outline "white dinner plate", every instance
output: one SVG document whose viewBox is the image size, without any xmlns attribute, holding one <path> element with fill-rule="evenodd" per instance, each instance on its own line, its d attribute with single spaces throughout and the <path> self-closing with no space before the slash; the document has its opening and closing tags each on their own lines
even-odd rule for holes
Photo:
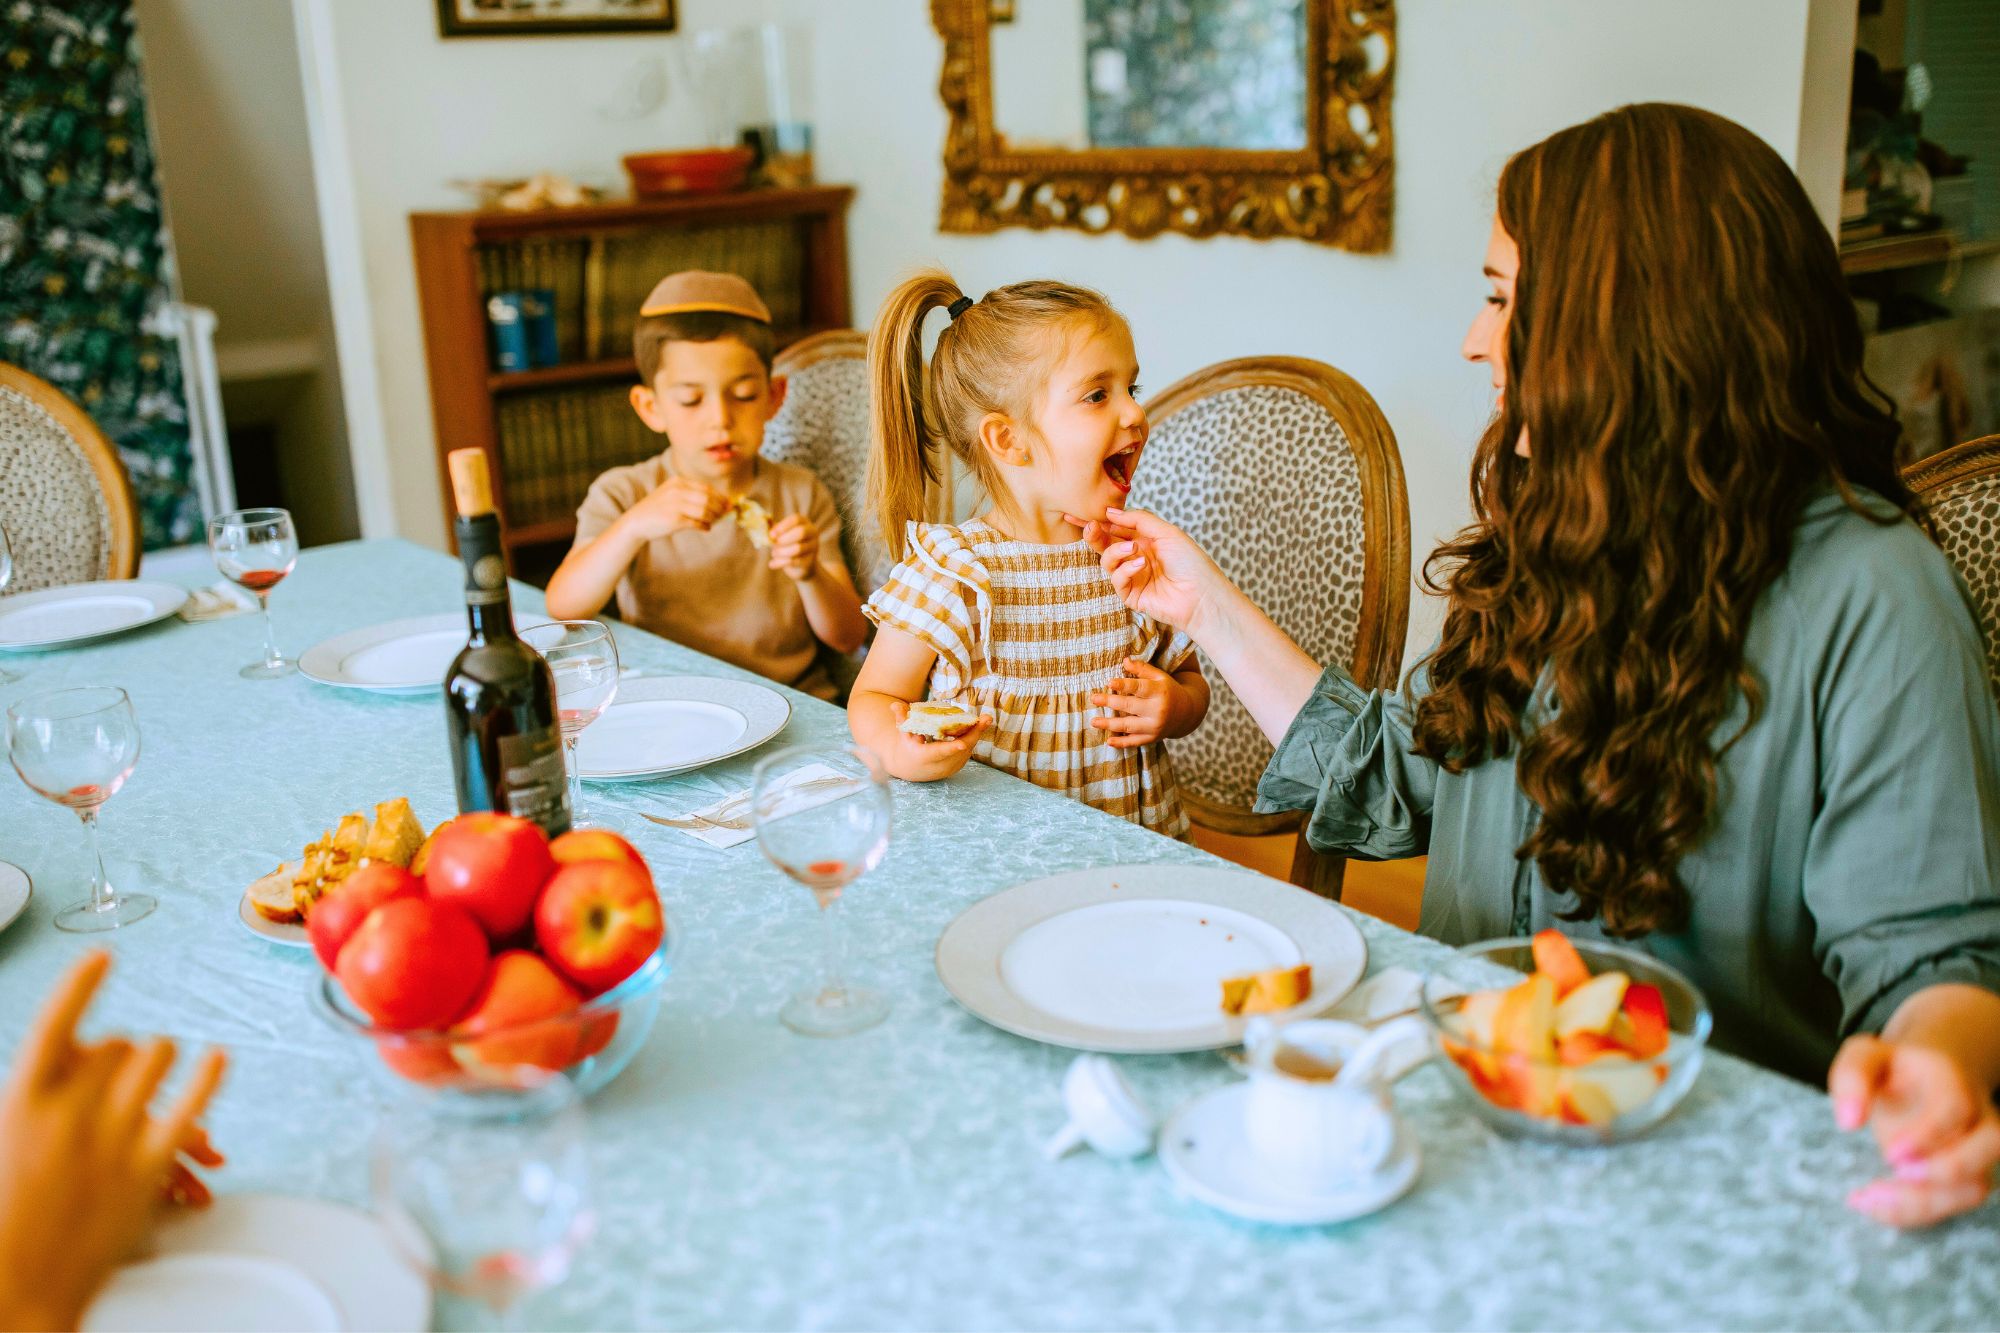
<svg viewBox="0 0 2000 1333">
<path fill-rule="evenodd" d="M 306 650 L 298 660 L 300 672 L 316 682 L 330 686 L 389 693 L 438 691 L 454 658 L 466 645 L 469 631 L 464 613 L 444 613 L 398 620 L 351 631 L 323 641 Z"/>
<path fill-rule="evenodd" d="M 1332 1189 L 1305 1190 L 1264 1164 L 1248 1145 L 1243 1111 L 1251 1085 L 1241 1081 L 1201 1095 L 1172 1113 L 1159 1134 L 1157 1152 L 1165 1171 L 1183 1193 L 1206 1204 L 1247 1220 L 1284 1225 L 1323 1225 L 1346 1221 L 1378 1211 L 1407 1192 L 1419 1175 L 1421 1154 L 1407 1126 L 1399 1126 L 1392 1152 L 1378 1170 Z"/>
<path fill-rule="evenodd" d="M 10 863 L 0 862 L 0 930 L 4 930 L 24 912 L 32 896 L 32 881 L 24 870 Z"/>
<path fill-rule="evenodd" d="M 1221 979 L 1307 962 L 1312 967 L 1312 990 L 1306 1001 L 1274 1016 L 1277 1022 L 1306 1017 L 1339 1002 L 1366 972 L 1366 947 L 1358 929 L 1337 905 L 1294 886 L 1246 872 L 1207 866 L 1129 865 L 1082 870 L 1019 885 L 976 903 L 952 921 L 937 942 L 935 969 L 949 993 L 970 1012 L 1003 1030 L 1061 1047 L 1126 1054 L 1188 1052 L 1240 1044 L 1245 1019 L 1225 1015 L 1220 1008 Z"/>
<path fill-rule="evenodd" d="M 84 642 L 145 626 L 174 615 L 185 603 L 189 593 L 178 585 L 156 581 L 106 580 L 28 592 L 0 598 L 0 651 L 43 649 Z"/>
<path fill-rule="evenodd" d="M 247 888 L 239 899 L 238 912 L 239 922 L 252 933 L 269 942 L 288 947 L 307 949 L 312 947 L 306 926 L 302 923 L 281 923 L 271 921 L 256 911 Z M 296 865 L 288 862 L 287 871 L 295 871 Z"/>
<path fill-rule="evenodd" d="M 790 704 L 775 690 L 745 681 L 692 676 L 625 677 L 611 705 L 580 734 L 577 749 L 581 777 L 595 781 L 614 781 L 661 776 L 694 768 L 746 752 L 775 736 L 789 720 Z"/>
<path fill-rule="evenodd" d="M 156 1232 L 156 1252 L 162 1255 L 195 1254 L 238 1254 L 274 1260 L 299 1270 L 332 1298 L 344 1329 L 415 1333 L 430 1326 L 431 1301 L 428 1283 L 377 1218 L 348 1206 L 313 1198 L 258 1194 L 221 1194 L 207 1209 L 171 1211 Z"/>
<path fill-rule="evenodd" d="M 280 1329 L 308 1333 L 336 1333 L 343 1328 L 340 1312 L 329 1294 L 293 1265 L 264 1257 L 235 1253 L 191 1253 L 170 1255 L 125 1266 L 115 1271 L 84 1313 L 80 1327 L 87 1333 L 258 1333 Z"/>
</svg>

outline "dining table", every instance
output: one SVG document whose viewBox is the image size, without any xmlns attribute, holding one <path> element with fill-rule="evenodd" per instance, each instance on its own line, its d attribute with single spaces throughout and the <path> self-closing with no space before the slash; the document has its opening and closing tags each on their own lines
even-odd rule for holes
<svg viewBox="0 0 2000 1333">
<path fill-rule="evenodd" d="M 843 905 L 854 975 L 893 999 L 884 1024 L 844 1040 L 813 1040 L 780 1026 L 777 1009 L 816 966 L 814 899 L 746 843 L 721 851 L 636 813 L 685 810 L 746 785 L 758 755 L 777 745 L 845 742 L 842 710 L 788 690 L 787 727 L 762 750 L 675 777 L 590 787 L 650 863 L 679 944 L 656 1027 L 633 1063 L 587 1104 L 595 1232 L 566 1281 L 534 1296 L 519 1318 L 528 1327 L 708 1329 L 1819 1328 L 1963 1329 L 2000 1325 L 2000 1210 L 1994 1204 L 1921 1233 L 1891 1231 L 1844 1207 L 1846 1193 L 1884 1170 L 1868 1135 L 1838 1131 L 1823 1092 L 1714 1050 L 1678 1113 L 1640 1141 L 1587 1149 L 1500 1138 L 1466 1110 L 1435 1065 L 1404 1078 L 1394 1096 L 1422 1151 L 1415 1189 L 1381 1212 L 1336 1225 L 1291 1228 L 1244 1222 L 1179 1194 L 1156 1158 L 1044 1157 L 1041 1146 L 1065 1121 L 1060 1082 L 1075 1053 L 998 1031 L 955 1004 L 934 971 L 933 948 L 953 917 L 988 894 L 1057 872 L 1108 865 L 1216 866 L 1210 855 L 975 763 L 945 782 L 893 784 L 894 832 L 883 863 L 848 889 Z M 444 707 L 438 694 L 392 695 L 237 675 L 262 642 L 257 617 L 174 620 L 67 650 L 12 656 L 25 677 L 0 689 L 0 706 L 49 688 L 110 683 L 130 692 L 144 742 L 137 768 L 101 820 L 111 879 L 159 900 L 153 916 L 101 937 L 59 934 L 51 918 L 88 884 L 87 847 L 76 817 L 11 780 L 0 784 L 0 855 L 33 877 L 29 910 L 0 936 L 0 1047 L 11 1054 L 45 995 L 82 951 L 102 945 L 116 957 L 88 1030 L 168 1034 L 185 1049 L 224 1046 L 232 1062 L 208 1122 L 228 1160 L 213 1188 L 310 1196 L 367 1206 L 370 1135 L 397 1092 L 365 1043 L 334 1029 L 307 1002 L 317 962 L 247 931 L 236 917 L 242 889 L 350 811 L 405 795 L 427 828 L 456 813 Z M 278 636 L 289 652 L 359 627 L 460 606 L 464 575 L 452 557 L 397 539 L 309 548 L 271 598 Z M 1140 1096 L 1160 1114 L 1241 1075 L 1215 1052 L 1117 1059 Z M 623 663 L 640 671 L 752 679 L 737 669 L 621 623 L 615 631 Z M 1424 968 L 1450 953 L 1444 946 L 1355 913 L 1372 968 Z M 538 591 L 514 585 L 521 623 L 543 612 Z M 447 1326 L 472 1312 L 440 1305 Z"/>
</svg>

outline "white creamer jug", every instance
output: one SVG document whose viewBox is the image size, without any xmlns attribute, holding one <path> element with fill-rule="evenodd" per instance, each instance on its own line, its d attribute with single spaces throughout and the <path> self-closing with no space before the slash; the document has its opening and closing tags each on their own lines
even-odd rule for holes
<svg viewBox="0 0 2000 1333">
<path fill-rule="evenodd" d="M 1389 1085 L 1430 1056 L 1430 1034 L 1420 1019 L 1406 1016 L 1373 1031 L 1337 1020 L 1302 1021 L 1280 1027 L 1261 1017 L 1246 1025 L 1244 1039 L 1251 1086 L 1245 1109 L 1245 1129 L 1251 1149 L 1266 1167 L 1309 1190 L 1329 1188 L 1367 1176 L 1381 1166 L 1394 1146 L 1398 1126 L 1388 1098 Z"/>
</svg>

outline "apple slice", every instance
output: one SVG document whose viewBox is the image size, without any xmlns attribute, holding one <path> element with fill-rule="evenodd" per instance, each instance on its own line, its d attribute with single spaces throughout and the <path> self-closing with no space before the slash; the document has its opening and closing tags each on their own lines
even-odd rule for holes
<svg viewBox="0 0 2000 1333">
<path fill-rule="evenodd" d="M 1622 1001 L 1622 1014 L 1628 1020 L 1631 1030 L 1630 1053 L 1635 1059 L 1646 1060 L 1655 1058 L 1667 1049 L 1671 1028 L 1663 996 L 1657 987 L 1644 983 L 1633 983 L 1626 988 Z"/>
<path fill-rule="evenodd" d="M 1613 1116 L 1623 1115 L 1641 1106 L 1652 1097 L 1659 1087 L 1665 1069 L 1635 1062 L 1620 1056 L 1610 1056 L 1595 1061 L 1584 1067 L 1566 1071 L 1573 1092 L 1592 1097 L 1602 1097 L 1613 1109 Z"/>
<path fill-rule="evenodd" d="M 1595 1127 L 1607 1126 L 1621 1113 L 1619 1107 L 1604 1087 L 1577 1072 L 1566 1073 L 1561 1095 L 1565 1110 L 1572 1113 L 1577 1122 Z"/>
<path fill-rule="evenodd" d="M 1605 1056 L 1625 1057 L 1628 1048 L 1606 1034 L 1580 1032 L 1559 1038 L 1557 1042 L 1557 1061 L 1566 1066 L 1586 1065 Z"/>
<path fill-rule="evenodd" d="M 1554 1059 L 1554 1015 L 1557 998 L 1555 982 L 1546 972 L 1537 972 L 1503 993 L 1495 1014 L 1493 1048 L 1540 1062 Z"/>
<path fill-rule="evenodd" d="M 1532 952 L 1537 971 L 1553 980 L 1559 999 L 1589 981 L 1591 975 L 1587 966 L 1569 940 L 1557 930 L 1546 929 L 1537 933 L 1532 940 Z"/>
<path fill-rule="evenodd" d="M 1624 972 L 1610 971 L 1593 977 L 1563 996 L 1553 1017 L 1556 1040 L 1581 1033 L 1600 1034 L 1607 1032 L 1619 1011 L 1630 980 Z"/>
<path fill-rule="evenodd" d="M 1494 1045 L 1495 1021 L 1504 992 L 1500 990 L 1488 990 L 1467 995 L 1454 1015 L 1459 1035 L 1481 1047 L 1490 1048 Z"/>
<path fill-rule="evenodd" d="M 1511 1054 L 1503 1058 L 1505 1081 L 1512 1094 L 1514 1108 L 1533 1116 L 1549 1117 L 1559 1115 L 1563 1071 L 1539 1060 L 1518 1054 Z"/>
</svg>

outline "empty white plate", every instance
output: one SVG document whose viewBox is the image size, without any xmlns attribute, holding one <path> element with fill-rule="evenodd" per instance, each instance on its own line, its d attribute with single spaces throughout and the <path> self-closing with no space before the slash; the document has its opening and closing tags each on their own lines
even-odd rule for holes
<svg viewBox="0 0 2000 1333">
<path fill-rule="evenodd" d="M 1407 1126 L 1400 1126 L 1389 1159 L 1376 1171 L 1329 1190 L 1302 1191 L 1290 1180 L 1266 1165 L 1248 1146 L 1243 1113 L 1250 1085 L 1243 1081 L 1201 1095 L 1174 1112 L 1160 1132 L 1156 1153 L 1174 1183 L 1187 1195 L 1230 1214 L 1250 1220 L 1283 1225 L 1326 1225 L 1371 1214 L 1403 1195 L 1414 1183 L 1420 1171 L 1420 1152 Z"/>
<path fill-rule="evenodd" d="M 375 625 L 330 638 L 306 650 L 299 659 L 300 673 L 324 685 L 382 692 L 438 691 L 453 659 L 466 644 L 469 631 L 464 613 L 442 613 Z"/>
<path fill-rule="evenodd" d="M 0 650 L 23 650 L 55 647 L 104 637 L 157 622 L 175 614 L 187 600 L 188 592 L 178 585 L 153 581 L 108 580 L 22 593 L 0 599 Z"/>
<path fill-rule="evenodd" d="M 789 719 L 790 705 L 776 690 L 749 682 L 707 677 L 625 677 L 610 707 L 583 731 L 578 741 L 578 763 L 583 779 L 599 781 L 653 777 L 682 771 L 743 753 L 776 736 Z"/>
<path fill-rule="evenodd" d="M 149 1330 L 164 1333 L 261 1333 L 265 1330 L 298 1330 L 302 1333 L 335 1333 L 343 1327 L 340 1313 L 330 1296 L 295 1266 L 268 1258 L 235 1253 L 192 1253 L 170 1255 L 117 1269 L 85 1312 L 80 1326 L 88 1333 Z"/>
<path fill-rule="evenodd" d="M 1359 981 L 1366 968 L 1366 946 L 1358 930 L 1338 906 L 1294 886 L 1240 871 L 1201 866 L 1139 865 L 1087 869 L 1019 885 L 971 906 L 948 926 L 937 944 L 936 971 L 949 992 L 972 1013 L 1003 1030 L 1058 1046 L 1126 1054 L 1185 1052 L 1239 1044 L 1244 1021 L 1220 1009 L 1220 982 L 1226 977 L 1310 963 L 1314 988 L 1305 1002 L 1275 1016 L 1278 1021 L 1310 1015 L 1336 1003 Z"/>
<path fill-rule="evenodd" d="M 30 878 L 24 870 L 10 863 L 0 861 L 0 930 L 3 930 L 24 912 L 32 896 L 32 884 Z"/>
<path fill-rule="evenodd" d="M 272 1259 L 297 1269 L 330 1296 L 339 1313 L 339 1327 L 385 1333 L 415 1333 L 430 1326 L 431 1300 L 428 1284 L 379 1220 L 357 1209 L 319 1199 L 278 1195 L 222 1194 L 207 1209 L 170 1211 L 156 1233 L 156 1250 L 160 1255 L 227 1254 Z M 279 1320 L 266 1327 L 281 1328 L 294 1326 Z"/>
</svg>

